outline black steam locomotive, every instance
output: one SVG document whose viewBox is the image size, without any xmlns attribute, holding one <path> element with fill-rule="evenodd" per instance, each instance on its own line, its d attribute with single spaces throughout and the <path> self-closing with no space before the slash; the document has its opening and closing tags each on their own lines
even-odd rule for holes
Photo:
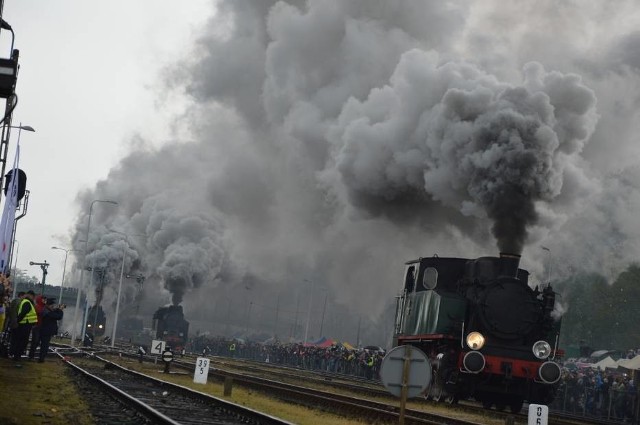
<svg viewBox="0 0 640 425">
<path fill-rule="evenodd" d="M 552 317 L 555 301 L 555 293 L 549 284 L 540 289 L 528 287 L 528 271 L 518 268 L 520 256 L 501 253 L 500 257 L 484 257 L 473 259 L 431 257 L 407 262 L 402 295 L 398 298 L 394 335 L 394 345 L 410 344 L 419 348 L 430 358 L 433 376 L 426 395 L 434 400 L 454 403 L 461 399 L 473 398 L 488 408 L 495 406 L 497 410 L 503 410 L 508 406 L 513 413 L 520 411 L 524 402 L 546 404 L 553 400 L 561 374 L 560 366 L 554 361 L 559 354 L 558 345 L 560 322 Z"/>
<path fill-rule="evenodd" d="M 90 335 L 94 337 L 98 337 L 105 334 L 106 320 L 106 316 L 101 306 L 94 305 L 89 308 L 87 313 L 86 322 L 86 326 L 85 333 Z"/>
<path fill-rule="evenodd" d="M 185 320 L 183 312 L 182 306 L 169 306 L 160 308 L 154 313 L 153 320 L 153 328 L 156 332 L 156 338 L 163 340 L 173 351 L 179 352 L 183 350 L 186 344 L 188 336 L 189 322 Z"/>
</svg>

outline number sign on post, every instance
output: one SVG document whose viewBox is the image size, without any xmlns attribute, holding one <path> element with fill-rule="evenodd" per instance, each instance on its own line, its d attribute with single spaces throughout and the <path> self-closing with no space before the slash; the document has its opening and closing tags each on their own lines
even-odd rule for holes
<svg viewBox="0 0 640 425">
<path fill-rule="evenodd" d="M 165 342 L 161 340 L 153 340 L 151 346 L 150 354 L 156 354 L 160 355 L 161 354 L 165 351 Z"/>
<path fill-rule="evenodd" d="M 206 384 L 209 370 L 210 362 L 209 358 L 202 357 L 198 357 L 196 361 L 196 365 L 194 373 L 194 383 Z"/>
<path fill-rule="evenodd" d="M 528 425 L 548 425 L 548 414 L 549 410 L 548 406 L 544 405 L 534 404 L 529 405 L 528 420 Z"/>
</svg>

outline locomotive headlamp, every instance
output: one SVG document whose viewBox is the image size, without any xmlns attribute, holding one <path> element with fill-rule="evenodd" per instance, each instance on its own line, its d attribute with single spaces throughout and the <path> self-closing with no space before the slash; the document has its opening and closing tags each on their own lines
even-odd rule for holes
<svg viewBox="0 0 640 425">
<path fill-rule="evenodd" d="M 532 350 L 534 355 L 539 359 L 546 359 L 551 353 L 551 348 L 550 344 L 545 341 L 540 340 L 542 341 L 537 341 L 533 346 Z"/>
<path fill-rule="evenodd" d="M 102 329 L 103 327 L 104 326 L 100 324 L 99 326 L 98 324 L 99 329 Z"/>
<path fill-rule="evenodd" d="M 87 326 L 89 329 L 92 325 L 91 324 L 87 324 Z"/>
<path fill-rule="evenodd" d="M 485 339 L 483 335 L 481 333 L 477 332 L 472 332 L 468 334 L 466 338 L 466 342 L 469 348 L 473 350 L 479 350 L 483 347 L 485 343 Z"/>
</svg>

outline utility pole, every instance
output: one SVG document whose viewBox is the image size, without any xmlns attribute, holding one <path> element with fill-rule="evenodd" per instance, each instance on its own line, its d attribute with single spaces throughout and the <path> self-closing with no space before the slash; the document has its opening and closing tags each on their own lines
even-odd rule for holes
<svg viewBox="0 0 640 425">
<path fill-rule="evenodd" d="M 360 348 L 360 333 L 361 321 L 361 317 L 359 317 L 357 331 L 356 344 L 357 348 Z"/>
<path fill-rule="evenodd" d="M 274 332 L 274 340 L 277 339 L 277 327 L 278 323 L 279 307 L 280 295 L 278 295 L 277 300 L 275 315 L 275 320 L 274 329 L 273 334 Z"/>
<path fill-rule="evenodd" d="M 300 294 L 298 290 L 297 295 L 297 299 L 294 323 L 291 331 L 290 338 L 292 337 L 295 339 L 297 333 L 298 319 L 299 308 L 300 300 Z"/>
<path fill-rule="evenodd" d="M 251 310 L 253 302 L 251 301 L 250 300 L 248 307 L 247 320 L 245 332 L 245 336 L 247 336 L 249 331 L 251 314 Z"/>
<path fill-rule="evenodd" d="M 322 338 L 323 336 L 323 326 L 325 315 L 327 303 L 328 294 L 325 294 L 325 296 L 322 314 L 321 320 L 320 333 L 319 337 Z"/>
<path fill-rule="evenodd" d="M 129 279 L 134 278 L 135 278 L 136 282 L 138 286 L 134 300 L 135 304 L 135 316 L 138 317 L 139 313 L 140 301 L 142 293 L 144 281 L 147 280 L 145 276 L 141 274 L 139 274 L 135 276 L 129 274 L 125 277 Z"/>
</svg>

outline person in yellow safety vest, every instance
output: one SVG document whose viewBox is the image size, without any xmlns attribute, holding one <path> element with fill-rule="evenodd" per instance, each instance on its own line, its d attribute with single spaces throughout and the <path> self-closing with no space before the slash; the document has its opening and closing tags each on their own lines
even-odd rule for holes
<svg viewBox="0 0 640 425">
<path fill-rule="evenodd" d="M 367 367 L 366 372 L 366 378 L 368 379 L 372 379 L 373 374 L 374 358 L 375 357 L 371 356 L 369 358 L 368 356 L 366 363 Z"/>
<path fill-rule="evenodd" d="M 235 342 L 232 342 L 229 347 L 230 355 L 232 357 L 234 357 L 236 348 L 236 346 Z"/>
<path fill-rule="evenodd" d="M 31 328 L 37 323 L 37 313 L 33 302 L 36 294 L 30 290 L 20 302 L 17 309 L 17 322 L 18 326 L 12 331 L 11 348 L 11 354 L 14 361 L 19 361 L 23 352 L 24 352 L 28 343 L 28 339 L 31 332 Z"/>
</svg>

